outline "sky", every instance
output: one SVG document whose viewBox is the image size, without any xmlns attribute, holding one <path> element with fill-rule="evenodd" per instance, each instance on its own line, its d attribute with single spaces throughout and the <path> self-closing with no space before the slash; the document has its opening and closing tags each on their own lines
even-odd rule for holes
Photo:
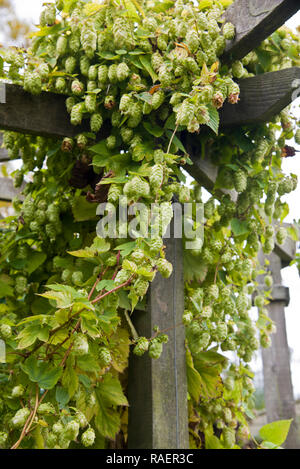
<svg viewBox="0 0 300 469">
<path fill-rule="evenodd" d="M 292 357 L 292 377 L 295 397 L 300 398 L 300 303 L 300 277 L 296 265 L 282 270 L 283 284 L 290 287 L 290 293 L 291 299 L 290 304 L 286 309 L 286 320 L 288 341 Z M 289 223 L 300 219 L 300 211 L 299 207 L 300 195 L 300 152 L 298 157 L 288 158 L 284 161 L 283 169 L 287 174 L 292 173 L 297 174 L 299 179 L 298 189 L 284 199 L 290 204 L 290 213 L 285 221 Z M 14 0 L 14 4 L 17 12 L 20 17 L 26 19 L 34 25 L 38 23 L 39 15 L 43 4 L 46 0 Z M 300 12 L 299 12 L 286 23 L 291 29 L 295 29 L 300 23 Z M 300 119 L 300 98 L 294 102 L 293 107 L 295 115 Z M 256 361 L 255 359 L 252 363 L 252 367 L 257 370 L 261 369 L 261 360 L 258 354 Z M 300 151 L 300 147 L 296 148 Z"/>
</svg>

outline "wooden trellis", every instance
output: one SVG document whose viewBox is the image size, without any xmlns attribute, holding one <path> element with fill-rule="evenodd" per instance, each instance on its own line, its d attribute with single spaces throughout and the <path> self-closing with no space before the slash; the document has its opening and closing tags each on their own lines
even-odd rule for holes
<svg viewBox="0 0 300 469">
<path fill-rule="evenodd" d="M 170 341 L 165 347 L 162 357 L 156 361 L 152 361 L 146 356 L 140 358 L 132 357 L 129 368 L 129 448 L 140 449 L 177 449 L 189 447 L 187 402 L 187 386 L 185 364 L 184 326 L 177 326 L 169 333 Z M 6 103 L 0 105 L 0 129 L 60 138 L 73 137 L 80 132 L 88 130 L 88 123 L 78 127 L 72 126 L 66 109 L 64 96 L 45 92 L 38 96 L 32 96 L 16 85 L 5 84 Z M 300 68 L 294 67 L 284 70 L 260 75 L 240 81 L 241 99 L 237 105 L 226 104 L 221 113 L 221 127 L 224 129 L 245 124 L 255 124 L 267 121 L 291 103 L 300 80 Z M 288 19 L 297 12 L 300 6 L 298 0 L 236 0 L 225 13 L 226 20 L 235 24 L 237 34 L 235 39 L 228 43 L 222 62 L 229 63 L 237 59 L 241 59 L 257 46 Z M 180 323 L 184 308 L 183 256 L 181 242 L 173 238 L 166 240 L 167 258 L 173 263 L 174 272 L 169 280 L 156 279 L 151 286 L 148 300 L 148 309 L 146 313 L 137 312 L 133 318 L 139 335 L 151 336 L 154 324 L 163 329 Z M 209 191 L 213 190 L 217 176 L 217 167 L 207 158 L 200 158 L 198 137 L 183 135 L 188 151 L 194 164 L 185 168 L 193 177 Z M 275 254 L 284 262 L 290 262 L 294 256 L 294 245 L 290 240 L 282 247 L 276 245 Z M 0 178 L 0 200 L 11 200 L 16 194 L 11 182 L 4 178 Z M 105 124 L 99 135 L 99 140 L 109 135 L 109 129 Z M 8 161 L 6 150 L 0 149 L 0 161 Z M 286 406 L 286 414 L 279 417 L 290 418 L 290 407 Z M 237 194 L 233 191 L 229 191 L 232 198 L 236 199 Z M 277 374 L 283 372 L 282 367 Z M 281 322 L 285 320 L 282 314 Z"/>
</svg>

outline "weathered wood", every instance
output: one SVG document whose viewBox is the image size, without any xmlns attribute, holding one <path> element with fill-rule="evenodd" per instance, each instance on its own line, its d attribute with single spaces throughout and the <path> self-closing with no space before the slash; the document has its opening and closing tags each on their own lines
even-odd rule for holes
<svg viewBox="0 0 300 469">
<path fill-rule="evenodd" d="M 4 148 L 2 148 L 3 141 L 3 137 L 1 133 L 0 134 L 0 162 L 5 162 L 11 159 L 8 156 L 7 150 Z"/>
<path fill-rule="evenodd" d="M 276 333 L 272 335 L 272 345 L 267 349 L 262 349 L 265 402 L 268 422 L 284 419 L 293 419 L 289 434 L 284 446 L 288 449 L 300 449 L 300 443 L 296 418 L 295 405 L 291 375 L 289 346 L 288 345 L 286 328 L 285 313 L 286 298 L 283 298 L 279 295 L 277 299 L 274 297 L 267 307 L 270 318 L 276 325 L 277 329 Z M 266 258 L 270 261 L 269 268 L 271 270 L 274 282 L 278 286 L 282 286 L 281 270 L 282 266 L 280 257 L 274 253 Z M 260 253 L 260 262 L 264 263 L 264 256 Z"/>
<path fill-rule="evenodd" d="M 226 104 L 220 112 L 221 126 L 224 127 L 256 124 L 267 122 L 277 115 L 295 99 L 300 95 L 295 91 L 299 89 L 300 75 L 300 67 L 294 67 L 274 72 L 270 72 L 239 81 L 241 90 L 239 103 L 234 105 Z"/>
<path fill-rule="evenodd" d="M 0 200 L 5 201 L 10 201 L 21 192 L 21 189 L 17 189 L 14 187 L 12 179 L 3 177 L 0 177 Z"/>
<path fill-rule="evenodd" d="M 235 0 L 233 4 L 226 10 L 225 17 L 226 21 L 233 23 L 236 28 L 236 38 L 232 41 L 228 42 L 225 53 L 223 57 L 223 61 L 231 61 L 241 59 L 260 44 L 263 40 L 267 38 L 287 20 L 299 10 L 300 6 L 299 0 Z"/>
<path fill-rule="evenodd" d="M 52 93 L 44 92 L 37 96 L 34 96 L 27 92 L 25 92 L 21 86 L 10 84 L 5 84 L 6 92 L 6 104 L 0 104 L 0 128 L 4 130 L 12 130 L 18 132 L 57 137 L 72 137 L 81 132 L 88 130 L 88 125 L 74 126 L 70 123 L 70 117 L 67 112 L 65 102 L 67 96 Z"/>
<path fill-rule="evenodd" d="M 87 122 L 80 126 L 72 126 L 65 105 L 65 96 L 44 92 L 38 96 L 33 96 L 26 92 L 21 87 L 16 85 L 6 84 L 6 104 L 0 104 L 0 129 L 11 130 L 40 135 L 59 137 L 73 137 L 80 132 L 88 129 Z M 292 102 L 294 89 L 299 88 L 300 70 L 299 66 L 288 69 L 267 73 L 240 81 L 241 93 L 241 100 L 237 105 L 226 104 L 221 111 L 221 127 L 249 124 L 256 124 L 268 121 Z M 103 126 L 102 137 L 106 135 L 107 129 Z"/>
<path fill-rule="evenodd" d="M 129 369 L 129 422 L 128 439 L 129 449 L 189 449 L 188 426 L 187 397 L 186 364 L 185 359 L 185 335 L 184 326 L 181 325 L 184 308 L 184 294 L 182 244 L 181 240 L 172 238 L 165 241 L 167 258 L 173 265 L 173 273 L 169 279 L 162 279 L 159 273 L 151 285 L 148 297 L 148 308 L 147 312 L 135 311 L 133 317 L 134 324 L 139 335 L 147 337 L 153 336 L 153 328 L 157 325 L 162 330 L 168 329 L 169 342 L 165 344 L 162 356 L 157 360 L 150 359 L 148 355 L 137 357 L 131 354 Z"/>
</svg>

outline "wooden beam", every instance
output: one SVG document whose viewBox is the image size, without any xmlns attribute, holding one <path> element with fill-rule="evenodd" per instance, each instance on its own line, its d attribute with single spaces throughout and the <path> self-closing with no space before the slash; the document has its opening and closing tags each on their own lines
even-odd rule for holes
<svg viewBox="0 0 300 469">
<path fill-rule="evenodd" d="M 171 238 L 165 240 L 166 250 L 166 257 L 173 265 L 173 273 L 169 279 L 162 279 L 159 273 L 151 285 L 148 297 L 148 308 L 147 312 L 137 311 L 133 312 L 133 321 L 139 335 L 149 337 L 153 336 L 153 328 L 157 325 L 162 330 L 168 330 L 169 342 L 165 344 L 162 356 L 157 360 L 150 359 L 147 354 L 142 357 L 138 357 L 131 354 L 129 366 L 129 420 L 128 439 L 129 449 L 189 449 L 187 398 L 187 391 L 185 345 L 185 331 L 181 321 L 184 309 L 184 293 L 182 240 Z"/>
<path fill-rule="evenodd" d="M 222 60 L 228 62 L 240 59 L 247 55 L 250 51 L 259 46 L 262 41 L 268 37 L 286 21 L 291 17 L 299 10 L 300 6 L 299 0 L 235 0 L 233 4 L 226 10 L 225 16 L 225 20 L 234 24 L 236 28 L 236 38 L 232 41 L 228 42 L 226 50 Z"/>
<path fill-rule="evenodd" d="M 0 105 L 0 128 L 4 130 L 10 130 L 18 132 L 62 138 L 65 137 L 73 137 L 82 131 L 87 131 L 88 127 L 87 122 L 80 126 L 73 126 L 70 122 L 70 117 L 67 112 L 65 102 L 67 96 L 52 93 L 44 92 L 37 96 L 34 96 L 27 92 L 25 92 L 21 86 L 10 84 L 5 84 L 6 92 L 6 102 Z"/>
<path fill-rule="evenodd" d="M 9 178 L 4 177 L 0 177 L 0 200 L 5 201 L 10 201 L 16 196 L 20 193 L 23 188 L 23 187 L 19 189 L 16 189 L 13 184 L 13 180 Z"/>
<path fill-rule="evenodd" d="M 44 92 L 38 96 L 34 96 L 24 91 L 21 86 L 6 84 L 6 104 L 0 104 L 0 129 L 50 136 L 61 138 L 66 137 L 73 137 L 80 132 L 88 130 L 88 123 L 84 122 L 81 126 L 72 126 L 69 115 L 66 110 L 65 103 L 66 96 Z M 241 99 L 238 104 L 232 105 L 227 103 L 221 111 L 221 126 L 224 127 L 249 124 L 255 124 L 267 121 L 292 102 L 295 89 L 299 88 L 300 70 L 299 66 L 288 69 L 264 74 L 240 81 L 241 93 Z M 104 125 L 98 138 L 104 138 L 109 131 Z"/>
<path fill-rule="evenodd" d="M 278 114 L 294 100 L 299 96 L 298 90 L 300 86 L 300 67 L 294 67 L 278 71 L 266 73 L 239 81 L 241 90 L 239 103 L 234 105 L 226 103 L 220 112 L 221 126 L 225 128 L 232 126 L 250 125 L 263 123 L 268 121 Z"/>
</svg>

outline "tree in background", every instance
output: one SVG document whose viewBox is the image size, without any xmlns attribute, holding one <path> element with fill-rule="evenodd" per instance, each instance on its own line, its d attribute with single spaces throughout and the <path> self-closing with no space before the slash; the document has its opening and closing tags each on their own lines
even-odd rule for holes
<svg viewBox="0 0 300 469">
<path fill-rule="evenodd" d="M 0 0 L 0 15 L 1 41 L 7 42 L 8 40 L 11 43 L 18 40 L 21 37 L 24 46 L 24 40 L 29 30 L 29 25 L 17 16 L 14 5 L 12 0 Z"/>
</svg>

